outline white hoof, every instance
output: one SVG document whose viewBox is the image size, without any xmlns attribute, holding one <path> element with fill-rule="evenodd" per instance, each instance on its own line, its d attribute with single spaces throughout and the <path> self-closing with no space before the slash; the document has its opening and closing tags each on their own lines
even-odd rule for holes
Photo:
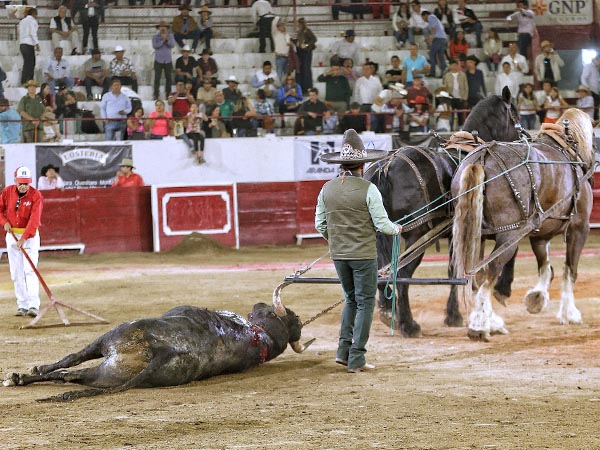
<svg viewBox="0 0 600 450">
<path fill-rule="evenodd" d="M 582 317 L 580 311 L 575 307 L 568 308 L 564 309 L 561 304 L 557 317 L 561 325 L 576 324 L 582 324 Z"/>
<path fill-rule="evenodd" d="M 535 314 L 539 313 L 545 309 L 548 304 L 549 300 L 549 295 L 547 291 L 536 290 L 532 289 L 533 290 L 528 291 L 525 297 L 525 303 L 527 310 L 530 314 Z"/>
<path fill-rule="evenodd" d="M 490 318 L 490 332 L 492 335 L 497 334 L 509 334 L 508 330 L 505 328 L 503 319 L 498 315 L 496 313 L 492 312 L 492 314 Z"/>
</svg>

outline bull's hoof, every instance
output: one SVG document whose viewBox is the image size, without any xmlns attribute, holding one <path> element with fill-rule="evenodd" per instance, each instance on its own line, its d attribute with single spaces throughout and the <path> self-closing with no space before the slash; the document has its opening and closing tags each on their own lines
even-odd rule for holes
<svg viewBox="0 0 600 450">
<path fill-rule="evenodd" d="M 490 334 L 488 331 L 468 329 L 468 333 L 467 334 L 469 338 L 470 339 L 474 341 L 487 342 L 489 342 Z"/>
<path fill-rule="evenodd" d="M 422 336 L 421 329 L 420 325 L 416 321 L 412 321 L 409 323 L 403 323 L 400 327 L 401 333 L 404 337 L 411 338 L 418 338 Z"/>
<path fill-rule="evenodd" d="M 444 319 L 444 324 L 449 327 L 462 327 L 463 325 L 463 319 L 461 314 L 456 315 L 446 316 L 445 321 Z"/>
<path fill-rule="evenodd" d="M 541 291 L 529 291 L 526 295 L 524 300 L 526 307 L 527 311 L 531 314 L 535 314 L 539 313 L 544 309 L 548 302 L 548 293 Z"/>
<path fill-rule="evenodd" d="M 507 305 L 507 301 L 510 296 L 510 294 L 508 295 L 504 294 L 497 290 L 494 290 L 493 295 L 496 300 L 503 306 L 506 307 Z"/>
<path fill-rule="evenodd" d="M 384 309 L 380 308 L 379 311 L 379 317 L 380 321 L 386 325 L 387 327 L 391 327 L 392 323 L 392 313 L 390 309 Z M 394 320 L 394 329 L 398 331 L 399 327 L 398 320 Z"/>
</svg>

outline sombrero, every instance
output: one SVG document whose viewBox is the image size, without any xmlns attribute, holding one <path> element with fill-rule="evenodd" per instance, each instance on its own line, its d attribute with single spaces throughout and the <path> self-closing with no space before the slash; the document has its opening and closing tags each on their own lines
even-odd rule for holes
<svg viewBox="0 0 600 450">
<path fill-rule="evenodd" d="M 384 150 L 366 150 L 360 137 L 354 129 L 348 129 L 343 136 L 341 152 L 334 152 L 321 155 L 320 158 L 323 162 L 332 164 L 357 163 L 357 164 L 375 161 L 383 158 L 388 155 L 388 151 Z"/>
</svg>

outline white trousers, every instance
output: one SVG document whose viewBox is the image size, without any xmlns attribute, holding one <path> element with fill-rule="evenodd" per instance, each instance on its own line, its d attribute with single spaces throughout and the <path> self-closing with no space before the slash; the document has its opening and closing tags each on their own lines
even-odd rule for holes
<svg viewBox="0 0 600 450">
<path fill-rule="evenodd" d="M 6 236 L 6 245 L 10 270 L 11 278 L 14 284 L 14 290 L 18 308 L 28 309 L 35 308 L 39 309 L 40 305 L 39 286 L 39 281 L 34 271 L 22 252 L 18 247 L 12 235 L 9 232 Z M 25 241 L 23 247 L 36 267 L 38 263 L 40 243 L 39 231 L 36 235 L 30 238 Z M 14 233 L 19 240 L 21 235 Z"/>
<path fill-rule="evenodd" d="M 81 47 L 80 42 L 79 35 L 77 31 L 73 31 L 69 37 L 65 38 L 61 36 L 57 33 L 52 33 L 52 39 L 53 49 L 57 47 L 63 48 L 63 55 L 66 56 L 70 55 L 73 49 L 77 48 L 80 52 L 84 50 Z M 72 74 L 70 76 L 78 76 Z"/>
</svg>

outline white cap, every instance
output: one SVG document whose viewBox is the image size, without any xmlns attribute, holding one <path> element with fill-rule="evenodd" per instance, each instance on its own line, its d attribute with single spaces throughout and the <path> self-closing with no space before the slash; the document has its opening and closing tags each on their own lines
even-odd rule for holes
<svg viewBox="0 0 600 450">
<path fill-rule="evenodd" d="M 32 177 L 30 169 L 24 166 L 21 166 L 15 170 L 14 176 L 17 183 L 25 184 L 26 183 L 28 184 L 32 182 Z"/>
<path fill-rule="evenodd" d="M 121 45 L 117 45 L 115 48 L 114 52 L 116 52 L 125 51 L 125 50 Z"/>
</svg>

